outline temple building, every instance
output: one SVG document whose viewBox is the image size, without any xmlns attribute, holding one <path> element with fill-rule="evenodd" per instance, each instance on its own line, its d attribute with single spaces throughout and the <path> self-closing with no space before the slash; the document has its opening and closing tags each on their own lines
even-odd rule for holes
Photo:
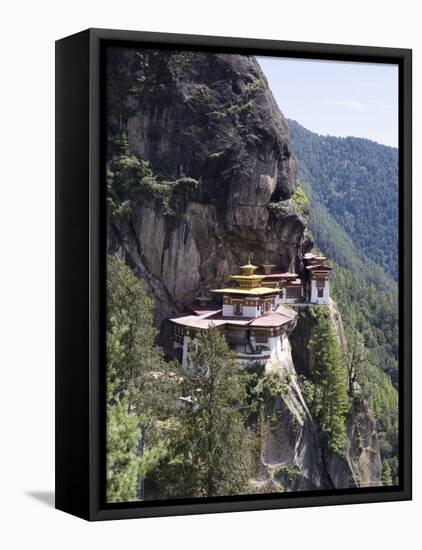
<svg viewBox="0 0 422 550">
<path fill-rule="evenodd" d="M 240 365 L 245 366 L 258 364 L 264 367 L 271 357 L 282 353 L 287 341 L 287 335 L 295 326 L 297 313 L 279 304 L 280 289 L 275 286 L 263 286 L 264 275 L 256 275 L 255 271 L 259 268 L 249 263 L 240 267 L 242 274 L 230 276 L 236 286 L 211 290 L 215 296 L 222 295 L 222 307 L 213 307 L 205 305 L 201 296 L 202 304 L 192 310 L 192 314 L 170 319 L 174 326 L 174 347 L 178 354 L 183 367 L 187 368 L 189 360 L 189 344 L 194 341 L 199 331 L 208 329 L 211 325 L 216 326 L 234 352 Z"/>
<path fill-rule="evenodd" d="M 240 267 L 241 274 L 229 276 L 234 284 L 225 288 L 210 290 L 211 294 L 218 303 L 214 304 L 211 297 L 204 294 L 198 297 L 195 305 L 190 307 L 190 313 L 169 319 L 174 326 L 173 346 L 175 354 L 186 369 L 189 365 L 189 344 L 195 340 L 199 332 L 215 325 L 235 353 L 240 366 L 260 365 L 264 367 L 272 357 L 280 356 L 288 343 L 287 335 L 295 328 L 297 312 L 287 305 L 326 304 L 330 303 L 329 288 L 329 279 L 332 269 L 325 264 L 326 257 L 308 253 L 303 256 L 303 278 L 292 272 L 273 272 L 275 265 L 267 263 L 256 266 L 249 261 Z"/>
<path fill-rule="evenodd" d="M 330 302 L 329 286 L 329 278 L 333 269 L 325 264 L 327 257 L 315 255 L 311 253 L 306 253 L 303 258 L 304 263 L 307 274 L 307 302 L 315 304 L 327 304 Z"/>
</svg>

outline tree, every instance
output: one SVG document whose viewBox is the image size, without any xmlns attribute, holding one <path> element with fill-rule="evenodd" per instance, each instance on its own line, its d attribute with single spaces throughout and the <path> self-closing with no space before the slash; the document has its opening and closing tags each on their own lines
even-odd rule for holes
<svg viewBox="0 0 422 550">
<path fill-rule="evenodd" d="M 311 408 L 317 419 L 320 431 L 326 438 L 329 450 L 340 453 L 344 448 L 346 440 L 346 429 L 345 422 L 349 406 L 346 370 L 343 365 L 341 349 L 332 327 L 329 312 L 324 306 L 319 306 L 315 308 L 316 323 L 312 340 L 315 357 L 315 367 L 313 375 L 315 384 L 314 401 Z"/>
<path fill-rule="evenodd" d="M 176 435 L 171 437 L 171 451 L 172 461 L 165 470 L 159 467 L 156 471 L 156 486 L 166 486 L 169 497 L 206 497 L 249 493 L 249 430 L 244 426 L 247 414 L 246 401 L 246 384 L 234 356 L 215 327 L 211 327 L 197 335 L 197 345 L 191 348 L 191 364 L 193 375 L 185 378 L 185 396 L 190 395 L 192 405 L 181 412 L 178 419 L 180 425 Z"/>
<path fill-rule="evenodd" d="M 383 459 L 382 464 L 382 469 L 381 482 L 383 486 L 389 486 L 393 485 L 392 472 L 391 468 L 388 461 Z"/>
<path fill-rule="evenodd" d="M 177 364 L 164 361 L 163 352 L 155 343 L 158 332 L 153 323 L 153 303 L 130 269 L 117 255 L 108 257 L 107 284 L 107 327 L 109 339 L 118 337 L 118 341 L 123 351 L 112 364 L 118 379 L 114 381 L 114 392 L 124 391 L 128 398 L 128 406 L 130 410 L 149 414 L 164 416 L 175 410 L 170 397 L 175 396 L 177 392 Z"/>
<path fill-rule="evenodd" d="M 366 359 L 366 352 L 362 335 L 356 330 L 352 330 L 348 339 L 348 348 L 349 348 L 347 365 L 348 377 L 348 391 L 349 397 L 352 397 L 354 393 L 354 387 L 357 377 L 357 372 L 360 366 Z"/>
<path fill-rule="evenodd" d="M 248 448 L 249 434 L 245 424 L 247 414 L 246 405 L 246 387 L 238 365 L 226 342 L 220 335 L 216 327 L 212 327 L 198 335 L 198 344 L 191 354 L 191 362 L 195 371 L 195 378 L 192 385 L 198 409 L 191 415 L 188 430 L 190 434 L 192 464 L 197 474 L 196 479 L 198 494 L 206 496 L 241 494 L 248 491 L 249 466 L 248 461 Z"/>
<path fill-rule="evenodd" d="M 127 393 L 122 388 L 117 373 L 119 365 L 123 364 L 125 357 L 125 347 L 122 343 L 123 337 L 128 332 L 128 327 L 117 322 L 116 317 L 112 316 L 109 322 L 109 329 L 106 334 L 107 376 L 107 498 L 108 502 L 121 502 L 135 500 L 137 496 L 136 491 L 139 478 L 142 457 L 137 453 L 137 449 L 141 419 L 140 415 L 131 413 Z"/>
<path fill-rule="evenodd" d="M 157 425 L 165 421 L 174 411 L 178 383 L 177 366 L 164 361 L 162 352 L 154 343 L 157 332 L 153 325 L 152 302 L 129 268 L 118 256 L 110 256 L 107 261 L 107 352 L 107 498 L 109 502 L 137 500 L 137 489 L 141 478 L 149 475 L 154 468 L 168 454 L 164 439 L 157 439 Z M 142 438 L 142 451 L 140 444 Z"/>
</svg>

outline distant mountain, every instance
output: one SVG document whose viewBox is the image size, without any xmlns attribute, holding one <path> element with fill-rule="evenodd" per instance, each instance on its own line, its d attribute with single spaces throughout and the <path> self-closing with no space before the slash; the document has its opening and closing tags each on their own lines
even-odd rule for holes
<svg viewBox="0 0 422 550">
<path fill-rule="evenodd" d="M 323 231 L 323 227 L 331 229 L 331 220 L 337 222 L 334 226 L 339 226 L 353 242 L 339 236 L 347 245 L 342 255 L 349 253 L 353 256 L 350 267 L 354 268 L 358 267 L 356 262 L 359 257 L 365 256 L 377 264 L 391 277 L 396 280 L 398 275 L 398 260 L 397 256 L 398 242 L 397 223 L 398 219 L 398 150 L 364 139 L 351 137 L 343 138 L 327 136 L 321 136 L 306 129 L 295 121 L 289 120 L 292 143 L 298 166 L 298 175 L 307 194 L 312 201 L 315 212 L 310 224 L 312 230 L 317 233 Z M 319 244 L 324 245 L 331 234 L 329 230 L 325 235 L 315 235 Z"/>
</svg>

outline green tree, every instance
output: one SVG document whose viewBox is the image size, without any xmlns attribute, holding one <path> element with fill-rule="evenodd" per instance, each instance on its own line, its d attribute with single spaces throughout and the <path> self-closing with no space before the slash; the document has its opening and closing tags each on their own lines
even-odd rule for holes
<svg viewBox="0 0 422 550">
<path fill-rule="evenodd" d="M 141 462 L 141 458 L 136 451 L 139 435 L 140 416 L 130 413 L 128 399 L 124 391 L 116 389 L 120 386 L 117 376 L 117 366 L 123 362 L 125 357 L 125 349 L 121 342 L 127 328 L 117 324 L 116 319 L 112 318 L 109 323 L 106 340 L 107 348 L 107 498 L 109 502 L 128 501 L 135 500 Z"/>
<path fill-rule="evenodd" d="M 250 434 L 245 425 L 247 413 L 245 380 L 233 355 L 215 327 L 211 327 L 208 331 L 199 332 L 197 345 L 191 349 L 191 376 L 186 380 L 185 391 L 191 398 L 191 406 L 183 411 L 179 419 L 182 425 L 176 437 L 172 437 L 172 469 L 157 471 L 157 485 L 164 485 L 170 489 L 170 496 L 207 497 L 240 494 L 249 492 L 248 484 L 250 464 Z"/>
<path fill-rule="evenodd" d="M 382 471 L 381 482 L 383 486 L 389 486 L 393 485 L 392 473 L 390 465 L 388 461 L 383 459 L 382 464 Z"/>
<path fill-rule="evenodd" d="M 344 448 L 346 441 L 346 418 L 349 408 L 348 391 L 346 371 L 344 367 L 341 349 L 332 327 L 329 311 L 323 306 L 317 306 L 314 312 L 316 323 L 312 338 L 312 342 L 315 358 L 315 368 L 313 374 L 315 389 L 313 401 L 311 406 L 316 418 L 321 432 L 326 437 L 328 449 L 340 453 Z"/>
<path fill-rule="evenodd" d="M 137 496 L 137 488 L 141 477 L 149 476 L 156 465 L 167 455 L 166 438 L 157 439 L 159 424 L 164 423 L 174 412 L 174 404 L 176 400 L 178 387 L 177 366 L 164 361 L 161 350 L 154 343 L 157 332 L 153 326 L 152 303 L 148 296 L 129 268 L 116 256 L 110 256 L 107 263 L 107 441 L 107 497 L 109 502 L 136 500 Z M 142 453 L 140 442 L 142 437 Z"/>
<path fill-rule="evenodd" d="M 129 409 L 148 415 L 149 414 L 164 416 L 174 410 L 174 406 L 169 397 L 176 396 L 177 384 L 177 364 L 164 361 L 163 352 L 155 343 L 158 332 L 153 323 L 153 303 L 142 286 L 129 268 L 117 255 L 108 257 L 107 286 L 107 327 L 109 338 L 118 336 L 119 344 L 124 351 L 116 359 L 113 364 L 117 378 L 114 382 L 114 392 L 124 391 L 128 398 Z"/>
<path fill-rule="evenodd" d="M 240 494 L 248 491 L 248 447 L 249 433 L 245 426 L 246 416 L 246 387 L 238 365 L 232 352 L 216 327 L 212 327 L 198 335 L 198 344 L 191 354 L 191 361 L 195 374 L 192 386 L 197 404 L 196 411 L 190 416 L 188 428 L 191 444 L 190 449 L 192 464 L 196 472 L 197 493 L 201 495 L 210 496 Z"/>
</svg>

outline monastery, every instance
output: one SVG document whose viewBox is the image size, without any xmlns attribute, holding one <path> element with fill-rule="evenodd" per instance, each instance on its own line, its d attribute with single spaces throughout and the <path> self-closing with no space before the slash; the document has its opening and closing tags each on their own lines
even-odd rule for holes
<svg viewBox="0 0 422 550">
<path fill-rule="evenodd" d="M 281 355 L 288 342 L 288 334 L 295 328 L 297 312 L 287 305 L 300 304 L 328 304 L 330 299 L 329 294 L 329 280 L 331 268 L 325 264 L 325 257 L 308 253 L 304 255 L 305 277 L 300 279 L 296 273 L 286 272 L 272 272 L 276 266 L 268 263 L 258 266 L 248 263 L 240 267 L 241 273 L 230 277 L 235 285 L 210 291 L 217 305 L 211 305 L 211 298 L 204 295 L 197 298 L 197 305 L 193 306 L 190 313 L 170 319 L 174 326 L 173 341 L 175 355 L 179 358 L 184 368 L 188 368 L 189 350 L 189 343 L 195 340 L 198 331 L 206 330 L 213 325 L 218 329 L 234 352 L 240 365 L 245 367 L 258 364 L 264 367 L 272 356 Z"/>
</svg>

